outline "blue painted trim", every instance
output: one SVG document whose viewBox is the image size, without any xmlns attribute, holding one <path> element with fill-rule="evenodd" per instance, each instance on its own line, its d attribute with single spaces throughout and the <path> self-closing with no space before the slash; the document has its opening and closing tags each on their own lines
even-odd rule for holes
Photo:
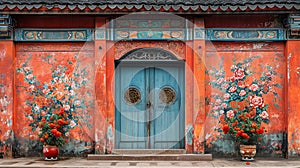
<svg viewBox="0 0 300 168">
<path fill-rule="evenodd" d="M 215 41 L 282 41 L 286 40 L 286 30 L 282 29 L 270 28 L 271 29 L 253 28 L 212 28 L 210 29 L 206 29 L 206 40 Z"/>
<path fill-rule="evenodd" d="M 38 41 L 45 42 L 49 41 L 50 42 L 71 41 L 79 41 L 77 42 L 84 41 L 92 41 L 93 39 L 92 33 L 92 29 L 81 28 L 65 29 L 38 29 L 23 28 L 19 29 L 15 29 L 15 35 L 14 40 L 17 41 Z"/>
<path fill-rule="evenodd" d="M 131 29 L 125 28 L 119 28 L 117 29 L 113 29 L 113 39 L 116 40 L 186 40 L 186 33 L 185 29 L 177 29 L 163 28 L 153 29 L 149 30 L 149 28 L 145 29 L 137 29 L 129 28 Z"/>
</svg>

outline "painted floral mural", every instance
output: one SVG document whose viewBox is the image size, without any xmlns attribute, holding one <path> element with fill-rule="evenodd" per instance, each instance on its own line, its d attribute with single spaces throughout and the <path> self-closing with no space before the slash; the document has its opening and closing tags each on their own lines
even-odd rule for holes
<svg viewBox="0 0 300 168">
<path fill-rule="evenodd" d="M 211 86 L 218 89 L 219 93 L 216 93 L 211 96 L 211 104 L 212 108 L 210 112 L 213 116 L 219 118 L 220 127 L 216 129 L 225 134 L 229 134 L 235 141 L 241 144 L 258 144 L 262 139 L 263 135 L 266 131 L 264 124 L 269 123 L 268 103 L 267 105 L 264 100 L 264 95 L 272 93 L 276 98 L 278 95 L 274 89 L 276 87 L 282 87 L 272 81 L 273 77 L 276 73 L 270 66 L 266 66 L 266 72 L 263 72 L 259 78 L 248 78 L 253 74 L 249 69 L 253 60 L 260 57 L 255 57 L 251 57 L 235 64 L 231 66 L 232 76 L 226 77 L 224 69 L 218 69 L 210 70 L 209 73 L 213 79 L 210 83 Z"/>
<path fill-rule="evenodd" d="M 25 57 L 21 57 L 17 70 L 18 80 L 17 94 L 19 95 L 17 101 L 22 105 L 17 109 L 19 114 L 18 118 L 23 119 L 25 123 L 16 125 L 24 127 L 16 131 L 16 141 L 22 150 L 17 151 L 16 155 L 29 155 L 32 153 L 40 153 L 42 144 L 62 146 L 61 151 L 68 155 L 74 155 L 83 154 L 92 150 L 93 138 L 93 118 L 94 107 L 93 86 L 92 73 L 93 66 L 89 63 L 92 58 L 89 54 L 89 52 L 79 53 L 75 51 L 70 53 L 60 52 L 46 52 L 38 55 L 38 53 L 30 54 Z M 18 135 L 27 135 L 28 139 L 21 139 Z"/>
<path fill-rule="evenodd" d="M 257 44 L 235 43 L 231 45 L 222 43 L 214 43 L 213 47 L 208 48 L 206 59 L 206 110 L 207 117 L 205 121 L 204 136 L 205 151 L 209 153 L 235 155 L 235 142 L 229 134 L 234 135 L 237 141 L 241 142 L 258 141 L 258 155 L 269 155 L 276 156 L 285 155 L 286 148 L 282 145 L 286 139 L 284 119 L 285 119 L 284 102 L 282 96 L 284 92 L 284 75 L 285 69 L 283 53 L 281 49 L 281 44 L 273 46 L 264 43 L 260 45 L 259 51 L 252 51 L 257 48 Z"/>
<path fill-rule="evenodd" d="M 63 146 L 67 141 L 67 137 L 70 137 L 69 129 L 73 128 L 79 124 L 81 115 L 77 115 L 78 109 L 83 109 L 87 106 L 84 100 L 79 99 L 77 93 L 78 89 L 86 84 L 86 79 L 76 72 L 70 73 L 71 67 L 59 65 L 60 66 L 52 66 L 52 79 L 48 82 L 42 81 L 38 81 L 32 70 L 26 62 L 17 71 L 25 76 L 24 80 L 27 82 L 27 94 L 29 94 L 31 99 L 26 100 L 26 105 L 30 107 L 31 110 L 27 111 L 27 117 L 31 121 L 30 125 L 33 131 L 37 130 L 41 142 L 48 145 Z M 67 64 L 72 65 L 70 61 Z"/>
</svg>

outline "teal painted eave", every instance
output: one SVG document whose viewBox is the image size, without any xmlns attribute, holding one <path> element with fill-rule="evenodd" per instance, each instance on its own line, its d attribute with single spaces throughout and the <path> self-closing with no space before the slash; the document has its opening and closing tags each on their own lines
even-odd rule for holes
<svg viewBox="0 0 300 168">
<path fill-rule="evenodd" d="M 215 41 L 282 41 L 286 40 L 286 31 L 285 29 L 275 28 L 210 28 L 205 30 L 206 32 L 206 40 Z"/>
</svg>

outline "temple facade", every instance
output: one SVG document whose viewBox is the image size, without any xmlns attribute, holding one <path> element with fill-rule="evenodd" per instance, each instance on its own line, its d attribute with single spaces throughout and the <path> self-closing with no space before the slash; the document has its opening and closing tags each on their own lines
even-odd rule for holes
<svg viewBox="0 0 300 168">
<path fill-rule="evenodd" d="M 270 93 L 253 103 L 253 98 L 249 98 L 251 108 L 258 106 L 264 107 L 266 111 L 260 113 L 263 119 L 268 119 L 270 123 L 261 125 L 266 130 L 257 147 L 258 156 L 281 157 L 298 157 L 300 153 L 300 93 L 299 89 L 300 81 L 300 2 L 296 0 L 225 0 L 221 1 L 209 0 L 133 0 L 129 1 L 123 0 L 59 0 L 0 0 L 0 135 L 2 156 L 9 157 L 41 156 L 42 145 L 39 135 L 38 118 L 47 115 L 47 109 L 41 108 L 43 104 L 50 103 L 45 99 L 39 98 L 36 93 L 40 90 L 49 101 L 60 101 L 63 108 L 78 118 L 69 117 L 70 132 L 68 132 L 68 142 L 60 149 L 65 156 L 84 156 L 88 154 L 107 154 L 126 149 L 174 149 L 183 150 L 187 153 L 210 153 L 216 156 L 226 157 L 235 156 L 235 142 L 228 136 L 224 135 L 219 117 L 230 113 L 223 110 L 229 97 L 224 96 L 215 86 L 220 86 L 232 96 L 246 96 L 242 91 L 251 86 L 237 82 L 249 75 L 247 81 L 262 82 L 258 90 L 262 93 Z M 59 92 L 60 84 L 70 82 L 69 88 Z M 73 100 L 69 102 L 64 102 L 66 95 Z M 236 84 L 226 85 L 231 81 L 237 80 Z M 240 65 L 243 69 L 234 70 Z M 265 79 L 273 80 L 266 84 Z M 236 109 L 244 108 L 239 105 Z"/>
</svg>

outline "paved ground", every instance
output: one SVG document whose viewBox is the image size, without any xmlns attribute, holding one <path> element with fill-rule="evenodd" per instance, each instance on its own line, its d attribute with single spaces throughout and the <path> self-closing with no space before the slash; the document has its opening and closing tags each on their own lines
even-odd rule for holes
<svg viewBox="0 0 300 168">
<path fill-rule="evenodd" d="M 51 168 L 55 167 L 60 168 L 60 167 L 69 168 L 73 167 L 76 168 L 80 167 L 91 168 L 99 167 L 102 168 L 113 168 L 117 167 L 130 168 L 135 168 L 140 167 L 144 168 L 148 167 L 159 168 L 186 167 L 184 168 L 207 167 L 289 167 L 300 168 L 300 159 L 282 159 L 272 160 L 260 158 L 256 158 L 256 160 L 248 165 L 244 162 L 240 161 L 236 159 L 213 159 L 213 161 L 189 161 L 191 162 L 183 161 L 102 161 L 88 160 L 85 158 L 62 158 L 58 161 L 45 161 L 41 158 L 19 158 L 15 159 L 0 159 L 0 167 L 19 167 L 17 168 L 24 167 L 29 168 L 29 167 L 33 168 L 42 167 L 47 168 L 47 167 Z"/>
</svg>

